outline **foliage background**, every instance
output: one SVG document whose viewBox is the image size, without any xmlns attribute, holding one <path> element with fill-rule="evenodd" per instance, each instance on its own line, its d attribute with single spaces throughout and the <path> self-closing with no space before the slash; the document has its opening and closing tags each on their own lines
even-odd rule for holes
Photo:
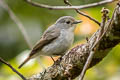
<svg viewBox="0 0 120 80">
<path fill-rule="evenodd" d="M 28 4 L 22 0 L 5 0 L 5 1 L 24 25 L 29 37 L 32 44 L 34 45 L 40 38 L 45 29 L 56 21 L 59 17 L 68 15 L 71 16 L 76 17 L 74 18 L 83 20 L 83 23 L 79 24 L 76 29 L 75 32 L 75 39 L 74 43 L 72 47 L 78 44 L 81 44 L 86 42 L 85 38 L 88 37 L 89 37 L 100 27 L 92 21 L 87 18 L 82 16 L 78 14 L 73 10 L 50 10 L 42 8 L 32 6 Z M 6 11 L 1 7 L 0 8 L 0 57 L 1 57 L 6 60 L 11 64 L 17 69 L 17 68 L 22 61 L 26 58 L 30 51 L 30 50 L 25 41 L 22 35 L 17 26 L 11 19 Z M 120 45 L 117 45 L 116 47 L 112 49 L 108 55 L 98 64 L 92 68 L 88 70 L 85 76 L 85 79 L 83 80 L 119 80 L 120 78 L 120 53 Z M 40 60 L 43 63 L 46 68 L 54 63 L 52 61 L 49 57 L 45 56 L 42 56 L 42 57 L 32 60 L 26 64 L 23 68 L 19 70 L 21 73 L 27 77 L 29 77 L 34 74 L 36 74 L 43 70 L 40 64 Z M 110 15 L 111 15 L 116 3 L 111 3 L 109 4 L 103 5 L 91 8 L 84 9 L 80 10 L 82 11 L 93 17 L 99 21 L 101 21 L 101 15 L 100 11 L 102 8 L 103 6 L 111 10 Z M 15 73 L 10 70 L 7 66 L 0 63 L 0 80 L 16 80 L 21 79 Z M 63 2 L 63 0 L 34 0 L 34 1 L 46 4 L 55 5 L 65 5 Z M 95 2 L 102 1 L 100 0 L 69 0 L 75 5 L 81 5 L 90 3 Z M 54 58 L 57 59 L 57 57 Z"/>
</svg>

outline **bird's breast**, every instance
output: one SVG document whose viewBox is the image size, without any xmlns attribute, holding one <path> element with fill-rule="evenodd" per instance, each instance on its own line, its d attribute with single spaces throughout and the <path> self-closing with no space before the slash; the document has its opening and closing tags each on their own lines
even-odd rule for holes
<svg viewBox="0 0 120 80">
<path fill-rule="evenodd" d="M 63 29 L 62 31 L 61 29 L 60 36 L 47 45 L 43 47 L 42 52 L 43 55 L 62 55 L 70 48 L 72 44 L 74 39 L 74 35 L 73 32 L 67 31 Z"/>
</svg>

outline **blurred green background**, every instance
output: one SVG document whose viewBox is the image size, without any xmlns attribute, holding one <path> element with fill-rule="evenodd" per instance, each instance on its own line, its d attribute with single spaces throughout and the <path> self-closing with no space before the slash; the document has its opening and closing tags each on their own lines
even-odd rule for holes
<svg viewBox="0 0 120 80">
<path fill-rule="evenodd" d="M 83 20 L 83 23 L 79 24 L 76 29 L 75 32 L 75 40 L 73 46 L 77 45 L 78 44 L 84 43 L 86 42 L 85 37 L 90 37 L 99 27 L 97 24 L 87 18 L 82 16 L 78 14 L 73 10 L 50 10 L 33 6 L 28 4 L 22 0 L 4 0 L 9 6 L 15 14 L 20 20 L 25 27 L 26 30 L 32 45 L 34 45 L 40 38 L 45 29 L 56 21 L 59 17 L 64 16 L 72 16 L 79 20 L 79 19 Z M 23 36 L 19 30 L 17 25 L 13 22 L 8 14 L 8 12 L 0 6 L 0 57 L 1 57 L 7 61 L 12 65 L 18 70 L 17 68 L 21 62 L 25 59 L 30 51 L 29 47 L 28 46 L 25 41 Z M 120 80 L 120 45 L 117 45 L 116 47 L 112 49 L 108 55 L 98 64 L 92 68 L 88 70 L 85 76 L 84 80 Z M 19 70 L 24 76 L 29 77 L 34 74 L 36 74 L 43 70 L 40 64 L 40 60 L 46 68 L 51 65 L 53 64 L 53 62 L 50 58 L 45 56 L 46 57 L 42 57 L 32 60 L 25 65 L 24 67 Z M 99 21 L 101 21 L 101 14 L 100 12 L 103 6 L 111 10 L 110 15 L 111 16 L 113 9 L 114 8 L 116 3 L 111 3 L 109 4 L 103 5 L 91 8 L 84 9 L 80 10 L 82 11 L 93 17 Z M 20 80 L 20 77 L 12 71 L 5 65 L 0 63 L 0 80 Z M 34 1 L 46 4 L 53 5 L 65 5 L 63 2 L 63 0 L 32 0 Z M 69 1 L 75 5 L 81 5 L 90 3 L 95 2 L 102 1 L 100 0 L 71 0 Z M 54 58 L 57 59 L 57 58 L 58 57 Z"/>
</svg>

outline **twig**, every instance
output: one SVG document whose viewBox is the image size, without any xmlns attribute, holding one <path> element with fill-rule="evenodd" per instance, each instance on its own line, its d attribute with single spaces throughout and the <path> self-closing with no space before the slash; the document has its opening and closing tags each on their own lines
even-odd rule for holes
<svg viewBox="0 0 120 80">
<path fill-rule="evenodd" d="M 88 57 L 86 62 L 84 66 L 80 76 L 79 79 L 79 80 L 83 80 L 85 73 L 89 66 L 92 60 L 94 53 L 94 51 L 91 51 L 89 56 Z"/>
<path fill-rule="evenodd" d="M 6 65 L 14 72 L 20 76 L 23 80 L 27 80 L 23 75 L 14 68 L 11 66 L 13 65 L 11 65 L 4 60 L 0 57 L 0 62 L 1 62 Z"/>
<path fill-rule="evenodd" d="M 77 9 L 75 9 L 77 13 L 78 13 L 88 18 L 93 21 L 99 25 L 100 25 L 100 22 L 91 17 Z M 70 6 L 72 6 L 72 5 L 68 0 L 64 0 L 64 3 Z"/>
<path fill-rule="evenodd" d="M 55 10 L 60 10 L 73 9 L 81 9 L 88 8 L 100 5 L 113 2 L 115 0 L 106 0 L 94 3 L 84 5 L 76 6 L 54 6 L 43 4 L 39 4 L 41 3 L 34 2 L 30 0 L 25 0 L 26 2 L 32 5 L 37 7 L 50 9 Z"/>
<path fill-rule="evenodd" d="M 0 0 L 0 6 L 4 8 L 8 13 L 11 18 L 16 24 L 18 27 L 24 38 L 27 43 L 27 44 L 31 49 L 32 47 L 32 45 L 29 38 L 27 33 L 23 25 L 19 19 L 18 19 L 14 13 L 4 1 L 5 0 Z"/>
<path fill-rule="evenodd" d="M 100 25 L 100 22 L 91 17 L 84 13 L 79 11 L 80 10 L 77 10 L 75 11 L 82 15 L 88 18 L 93 21 L 99 25 Z"/>
<path fill-rule="evenodd" d="M 100 27 L 101 25 L 102 31 L 101 29 L 101 34 L 102 34 L 105 28 L 106 19 L 107 21 L 108 19 L 109 15 L 108 17 L 109 10 L 103 7 L 101 11 L 102 15 L 102 21 Z"/>
<path fill-rule="evenodd" d="M 113 15 L 110 21 L 108 26 L 106 26 L 106 30 L 104 30 L 104 32 L 102 33 L 102 31 L 101 32 L 102 34 L 101 36 L 98 36 L 98 38 L 97 38 L 98 40 L 93 44 L 92 48 L 90 49 L 91 52 L 90 52 L 89 56 L 85 64 L 85 66 L 83 68 L 82 72 L 81 73 L 80 77 L 79 77 L 79 80 L 83 80 L 86 71 L 87 70 L 92 60 L 94 53 L 93 51 L 95 47 L 100 42 L 103 36 L 105 35 L 105 33 L 108 31 L 109 26 L 111 26 L 111 24 L 113 23 L 114 14 L 116 10 L 116 7 L 113 13 Z M 104 28 L 104 27 L 101 27 Z M 106 14 L 107 15 L 107 14 Z M 103 26 L 104 26 L 104 25 Z"/>
</svg>

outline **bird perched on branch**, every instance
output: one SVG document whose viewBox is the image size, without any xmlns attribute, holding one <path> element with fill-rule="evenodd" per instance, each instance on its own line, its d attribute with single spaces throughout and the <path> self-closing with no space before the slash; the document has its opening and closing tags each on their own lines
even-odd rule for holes
<svg viewBox="0 0 120 80">
<path fill-rule="evenodd" d="M 48 28 L 43 34 L 41 38 L 36 44 L 33 48 L 29 55 L 24 61 L 18 68 L 20 68 L 27 62 L 31 59 L 35 57 L 40 55 L 53 56 L 60 56 L 64 55 L 67 50 L 69 49 L 73 42 L 74 38 L 74 32 L 76 25 L 77 24 L 82 22 L 80 19 L 79 21 L 74 19 L 73 17 L 69 16 L 62 16 L 64 17 L 60 17 L 52 26 L 48 27 Z"/>
</svg>

